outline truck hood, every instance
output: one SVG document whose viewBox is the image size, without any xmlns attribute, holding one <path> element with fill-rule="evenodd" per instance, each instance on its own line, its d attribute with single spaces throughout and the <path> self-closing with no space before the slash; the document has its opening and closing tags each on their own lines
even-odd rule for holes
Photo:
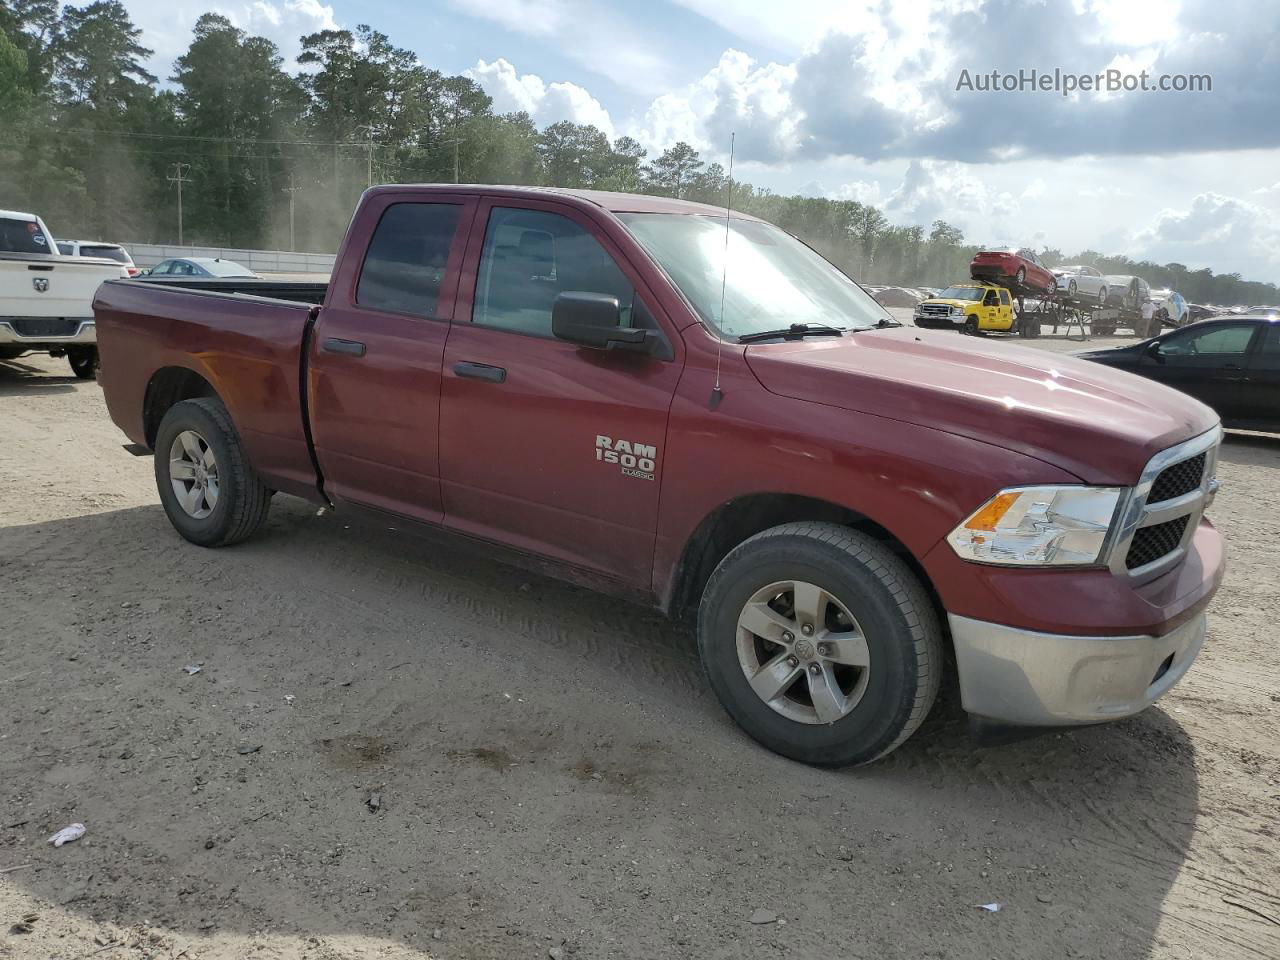
<svg viewBox="0 0 1280 960">
<path fill-rule="evenodd" d="M 779 395 L 926 426 L 1026 454 L 1069 471 L 1087 483 L 1130 485 L 1154 453 L 1213 428 L 1219 419 L 1213 411 L 1191 397 L 1134 375 L 1066 355 L 949 334 L 903 328 L 860 332 L 834 340 L 810 340 L 748 346 L 745 360 L 765 389 Z"/>
</svg>

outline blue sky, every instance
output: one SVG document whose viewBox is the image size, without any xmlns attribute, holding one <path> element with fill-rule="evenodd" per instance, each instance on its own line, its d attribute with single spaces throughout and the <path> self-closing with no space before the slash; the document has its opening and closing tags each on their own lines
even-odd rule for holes
<svg viewBox="0 0 1280 960">
<path fill-rule="evenodd" d="M 722 163 L 730 132 L 736 132 L 740 176 L 773 190 L 858 199 L 879 205 L 893 222 L 926 224 L 938 217 L 958 224 L 974 242 L 1049 245 L 1071 252 L 1086 248 L 1241 273 L 1251 279 L 1280 280 L 1280 4 L 1230 0 L 686 0 L 427 0 L 231 0 L 215 6 L 201 0 L 124 0 L 156 53 L 153 69 L 163 76 L 186 45 L 196 16 L 215 8 L 249 31 L 270 37 L 291 58 L 303 32 L 367 22 L 438 69 L 471 75 L 486 88 L 499 110 L 526 109 L 541 123 L 567 118 L 635 137 L 654 152 L 681 138 Z M 1126 73 L 1208 73 L 1214 89 L 1197 93 L 986 93 L 955 89 L 961 70 L 1015 72 L 1020 68 L 1091 74 L 1110 68 Z"/>
</svg>

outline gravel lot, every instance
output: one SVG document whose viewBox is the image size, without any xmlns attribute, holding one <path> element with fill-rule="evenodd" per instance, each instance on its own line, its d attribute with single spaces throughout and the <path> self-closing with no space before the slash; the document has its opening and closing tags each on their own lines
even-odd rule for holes
<svg viewBox="0 0 1280 960">
<path fill-rule="evenodd" d="M 985 750 L 971 745 L 953 695 L 940 702 L 924 729 L 893 757 L 871 768 L 828 773 L 766 754 L 736 729 L 702 683 L 690 632 L 649 613 L 440 544 L 356 526 L 281 496 L 262 535 L 238 548 L 207 552 L 178 539 L 159 508 L 149 460 L 129 457 L 95 386 L 70 379 L 64 361 L 27 358 L 0 367 L 0 958 L 90 958 L 603 958 L 1278 958 L 1280 954 L 1280 526 L 1280 439 L 1233 434 L 1222 451 L 1222 492 L 1211 514 L 1228 536 L 1232 568 L 1212 611 L 1209 643 L 1195 669 L 1160 705 L 1129 721 Z M 44 839 L 75 820 L 88 826 L 84 839 L 55 850 Z M 1038 347 L 1073 350 L 1077 345 L 1045 337 Z"/>
</svg>

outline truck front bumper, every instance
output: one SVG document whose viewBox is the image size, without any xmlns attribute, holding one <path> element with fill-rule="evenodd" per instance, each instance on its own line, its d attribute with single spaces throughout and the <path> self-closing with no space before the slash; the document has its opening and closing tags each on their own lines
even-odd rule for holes
<svg viewBox="0 0 1280 960">
<path fill-rule="evenodd" d="M 96 325 L 93 318 L 29 318 L 20 317 L 0 320 L 0 345 L 16 345 L 32 349 L 96 343 Z"/>
<path fill-rule="evenodd" d="M 1154 702 L 1182 678 L 1202 648 L 1206 630 L 1206 617 L 1202 612 L 1162 636 L 1081 636 L 1040 633 L 949 614 L 964 709 L 974 716 L 1007 724 L 1026 726 L 1062 726 L 1098 723 L 1134 715 Z"/>
</svg>

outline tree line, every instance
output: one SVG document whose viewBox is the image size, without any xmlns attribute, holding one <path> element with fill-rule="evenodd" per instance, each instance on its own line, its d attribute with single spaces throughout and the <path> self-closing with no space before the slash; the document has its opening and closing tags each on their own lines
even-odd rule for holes
<svg viewBox="0 0 1280 960">
<path fill-rule="evenodd" d="M 178 241 L 178 197 L 181 190 L 183 242 L 219 246 L 334 251 L 362 189 L 380 182 L 456 182 L 536 184 L 662 194 L 722 205 L 730 198 L 727 172 L 682 141 L 653 156 L 632 137 L 610 138 L 594 126 L 559 121 L 539 129 L 526 112 L 495 114 L 492 100 L 474 80 L 436 71 L 368 25 L 302 36 L 297 69 L 290 71 L 272 41 L 244 33 L 219 13 L 199 17 L 189 46 L 164 82 L 146 69 L 151 54 L 120 0 L 61 6 L 57 0 L 0 0 L 0 192 L 0 206 L 38 211 L 59 236 L 140 242 Z M 929 227 L 892 224 L 877 207 L 855 201 L 781 194 L 734 181 L 733 207 L 778 223 L 863 282 L 942 285 L 964 278 L 974 251 L 959 229 L 939 219 Z M 1194 302 L 1263 303 L 1280 301 L 1276 285 L 1243 281 L 1240 276 L 1084 252 L 1068 259 L 1050 249 L 1046 263 L 1086 262 L 1108 273 L 1138 273 L 1156 287 L 1173 286 Z"/>
</svg>

